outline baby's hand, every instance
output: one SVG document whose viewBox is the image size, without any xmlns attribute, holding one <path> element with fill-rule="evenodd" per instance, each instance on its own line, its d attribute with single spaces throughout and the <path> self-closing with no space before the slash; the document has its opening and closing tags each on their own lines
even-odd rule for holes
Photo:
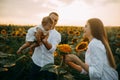
<svg viewBox="0 0 120 80">
<path fill-rule="evenodd" d="M 49 36 L 49 32 L 45 32 L 44 35 L 45 36 Z"/>
<path fill-rule="evenodd" d="M 17 54 L 21 54 L 21 51 L 20 48 L 17 52 Z"/>
<path fill-rule="evenodd" d="M 40 45 L 43 43 L 40 41 L 39 44 Z"/>
</svg>

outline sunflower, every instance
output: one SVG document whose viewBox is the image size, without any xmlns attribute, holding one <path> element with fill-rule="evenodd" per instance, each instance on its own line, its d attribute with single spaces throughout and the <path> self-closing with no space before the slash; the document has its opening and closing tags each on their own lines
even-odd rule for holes
<svg viewBox="0 0 120 80">
<path fill-rule="evenodd" d="M 58 32 L 59 27 L 55 27 L 55 28 Z"/>
<path fill-rule="evenodd" d="M 56 56 L 57 58 L 58 54 L 55 50 L 54 55 L 55 58 Z"/>
<path fill-rule="evenodd" d="M 15 32 L 15 36 L 20 36 L 20 32 L 18 30 L 16 31 Z"/>
<path fill-rule="evenodd" d="M 120 33 L 115 36 L 117 37 L 115 38 L 120 39 Z"/>
<path fill-rule="evenodd" d="M 69 29 L 67 33 L 69 34 L 67 35 L 73 35 L 74 33 L 74 31 L 70 30 Z"/>
<path fill-rule="evenodd" d="M 16 31 L 16 28 L 12 28 L 12 31 Z"/>
<path fill-rule="evenodd" d="M 80 36 L 80 31 L 78 31 L 76 32 L 75 33 L 76 36 Z"/>
<path fill-rule="evenodd" d="M 78 51 L 83 51 L 87 49 L 88 43 L 89 42 L 81 42 L 76 46 L 75 50 Z"/>
<path fill-rule="evenodd" d="M 83 31 L 83 27 L 78 27 L 77 30 L 79 31 Z"/>
<path fill-rule="evenodd" d="M 66 26 L 66 30 L 69 31 L 72 29 L 68 27 L 67 28 Z"/>
<path fill-rule="evenodd" d="M 19 30 L 20 32 L 24 30 L 22 28 L 18 28 L 18 32 Z"/>
<path fill-rule="evenodd" d="M 77 43 L 78 39 L 79 38 L 76 38 L 72 39 L 72 44 Z"/>
<path fill-rule="evenodd" d="M 14 30 L 11 34 L 11 36 L 15 36 L 15 33 Z"/>
<path fill-rule="evenodd" d="M 58 32 L 62 32 L 63 27 L 56 27 L 56 29 Z"/>
<path fill-rule="evenodd" d="M 23 32 L 23 36 L 26 36 L 26 32 Z"/>
<path fill-rule="evenodd" d="M 1 29 L 1 34 L 4 35 L 8 34 L 7 33 L 7 32 L 4 28 L 2 31 Z"/>
<path fill-rule="evenodd" d="M 89 40 L 86 36 L 85 39 L 84 37 L 82 41 L 85 42 L 89 42 Z"/>
<path fill-rule="evenodd" d="M 20 35 L 20 37 L 22 37 L 26 36 L 26 32 L 24 31 L 22 31 Z"/>
<path fill-rule="evenodd" d="M 71 45 L 65 44 L 61 44 L 56 47 L 58 48 L 60 52 L 66 53 L 70 53 L 72 50 L 70 46 Z"/>
<path fill-rule="evenodd" d="M 76 30 L 79 31 L 81 30 L 81 27 L 76 27 Z"/>
</svg>

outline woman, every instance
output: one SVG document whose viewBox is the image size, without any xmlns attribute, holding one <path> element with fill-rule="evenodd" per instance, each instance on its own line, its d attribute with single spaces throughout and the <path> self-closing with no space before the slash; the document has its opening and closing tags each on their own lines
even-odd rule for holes
<svg viewBox="0 0 120 80">
<path fill-rule="evenodd" d="M 65 59 L 67 64 L 73 68 L 85 74 L 88 73 L 88 74 L 90 78 L 90 80 L 118 80 L 118 74 L 115 70 L 116 66 L 115 63 L 110 47 L 108 43 L 107 36 L 105 32 L 103 24 L 100 19 L 95 18 L 93 18 L 88 20 L 84 30 L 84 36 L 88 38 L 90 42 L 88 46 L 88 48 L 85 55 L 85 63 L 80 59 L 76 56 L 72 54 L 66 55 L 66 59 Z"/>
</svg>

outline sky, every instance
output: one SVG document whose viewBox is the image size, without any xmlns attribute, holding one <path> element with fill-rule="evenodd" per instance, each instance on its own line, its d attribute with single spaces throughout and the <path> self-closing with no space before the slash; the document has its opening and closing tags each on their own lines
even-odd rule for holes
<svg viewBox="0 0 120 80">
<path fill-rule="evenodd" d="M 36 25 L 41 24 L 41 21 L 43 17 L 49 15 L 50 12 L 57 12 L 59 15 L 59 20 L 57 24 L 57 25 L 80 26 L 84 26 L 88 19 L 93 18 L 98 18 L 102 20 L 105 26 L 120 26 L 120 0 L 0 0 L 0 24 L 19 24 L 23 25 L 30 24 Z"/>
</svg>

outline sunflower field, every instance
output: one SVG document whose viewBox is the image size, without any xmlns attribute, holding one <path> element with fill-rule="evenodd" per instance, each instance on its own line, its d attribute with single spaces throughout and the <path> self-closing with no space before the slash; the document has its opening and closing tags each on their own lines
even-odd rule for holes
<svg viewBox="0 0 120 80">
<path fill-rule="evenodd" d="M 24 45 L 25 40 L 25 37 L 28 29 L 34 26 L 28 25 L 28 26 L 10 25 L 0 25 L 0 80 L 27 80 L 27 75 L 29 72 L 31 60 L 31 56 L 32 54 L 28 48 L 22 51 L 22 54 L 16 54 L 16 52 L 23 43 Z M 55 64 L 49 64 L 44 66 L 41 70 L 48 70 L 48 71 L 56 73 L 58 77 L 58 80 L 89 80 L 89 76 L 80 74 L 79 72 L 71 68 L 67 65 L 64 62 L 64 55 L 67 54 L 74 54 L 76 55 L 84 61 L 85 53 L 86 50 L 89 42 L 87 38 L 83 38 L 83 27 L 78 26 L 58 26 L 57 25 L 56 30 L 61 33 L 62 39 L 61 43 L 58 45 L 56 51 L 54 52 Z M 120 76 L 120 26 L 116 26 L 118 27 L 105 27 L 105 29 L 106 29 L 110 47 L 111 47 L 113 53 L 117 66 L 117 70 Z M 80 51 L 82 51 L 82 53 L 77 53 Z M 38 79 L 41 80 L 43 79 Z"/>
</svg>

